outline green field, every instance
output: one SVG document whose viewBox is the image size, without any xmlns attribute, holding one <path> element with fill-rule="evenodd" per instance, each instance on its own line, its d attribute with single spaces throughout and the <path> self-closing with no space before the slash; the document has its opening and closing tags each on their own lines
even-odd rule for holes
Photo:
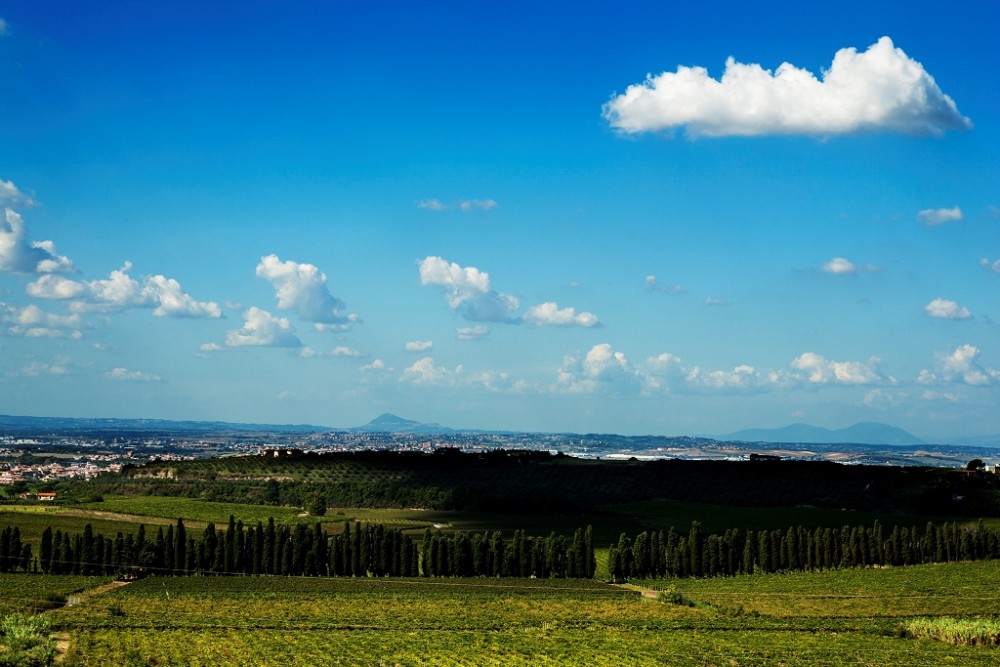
<svg viewBox="0 0 1000 667">
<path fill-rule="evenodd" d="M 596 581 L 536 580 L 311 579 L 270 577 L 233 577 L 151 578 L 86 600 L 83 604 L 50 612 L 53 624 L 71 637 L 66 664 L 165 665 L 663 665 L 987 665 L 1000 663 L 998 648 L 955 646 L 931 639 L 909 639 L 899 629 L 913 616 L 998 617 L 1000 602 L 990 584 L 1000 576 L 1000 562 L 984 562 L 902 568 L 679 581 L 676 588 L 695 606 L 670 604 Z"/>
</svg>

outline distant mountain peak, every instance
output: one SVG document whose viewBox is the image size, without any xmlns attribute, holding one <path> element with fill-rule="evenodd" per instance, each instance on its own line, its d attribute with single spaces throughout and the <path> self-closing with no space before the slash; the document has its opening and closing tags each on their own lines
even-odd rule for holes
<svg viewBox="0 0 1000 667">
<path fill-rule="evenodd" d="M 391 413 L 385 412 L 363 426 L 350 429 L 359 432 L 418 433 L 428 434 L 450 432 L 453 430 L 435 423 L 424 423 L 400 417 Z"/>
</svg>

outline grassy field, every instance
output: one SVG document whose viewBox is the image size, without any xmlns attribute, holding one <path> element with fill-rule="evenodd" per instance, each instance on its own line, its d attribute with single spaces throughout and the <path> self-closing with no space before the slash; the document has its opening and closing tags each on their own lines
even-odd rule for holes
<svg viewBox="0 0 1000 667">
<path fill-rule="evenodd" d="M 69 596 L 108 582 L 111 578 L 101 577 L 62 575 L 43 576 L 24 574 L 1 574 L 0 579 L 0 615 L 15 613 L 36 613 L 61 604 Z"/>
<path fill-rule="evenodd" d="M 86 600 L 85 604 L 49 612 L 54 624 L 72 637 L 66 664 L 165 665 L 624 665 L 991 665 L 1000 662 L 999 648 L 984 646 L 955 646 L 937 640 L 908 638 L 901 629 L 911 617 L 993 618 L 1000 613 L 1000 602 L 989 584 L 1000 576 L 1000 563 L 989 562 L 793 575 L 773 575 L 677 582 L 677 589 L 696 606 L 666 603 L 596 581 L 548 580 L 475 580 L 247 578 L 151 578 Z"/>
</svg>

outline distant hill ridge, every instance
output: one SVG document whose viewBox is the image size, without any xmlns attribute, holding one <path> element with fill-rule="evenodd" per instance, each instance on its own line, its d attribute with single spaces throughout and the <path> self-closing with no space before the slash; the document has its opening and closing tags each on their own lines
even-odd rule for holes
<svg viewBox="0 0 1000 667">
<path fill-rule="evenodd" d="M 355 432 L 392 433 L 436 434 L 447 433 L 454 433 L 454 430 L 436 423 L 423 423 L 403 418 L 390 413 L 383 413 L 366 424 L 349 430 Z"/>
<path fill-rule="evenodd" d="M 902 429 L 878 422 L 861 422 L 848 427 L 834 430 L 798 423 L 775 429 L 748 429 L 720 437 L 718 439 L 750 442 L 790 443 L 895 445 L 900 446 L 926 444 L 924 440 Z"/>
</svg>

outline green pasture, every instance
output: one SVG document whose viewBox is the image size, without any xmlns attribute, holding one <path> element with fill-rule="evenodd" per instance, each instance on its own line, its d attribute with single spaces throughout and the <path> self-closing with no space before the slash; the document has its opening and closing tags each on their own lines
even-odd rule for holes
<svg viewBox="0 0 1000 667">
<path fill-rule="evenodd" d="M 61 575 L 0 574 L 0 615 L 12 613 L 36 613 L 60 605 L 70 596 L 111 581 L 109 577 Z"/>
<path fill-rule="evenodd" d="M 901 630 L 914 616 L 968 619 L 1000 615 L 1000 605 L 989 584 L 1000 576 L 1000 563 L 989 562 L 680 581 L 673 585 L 693 606 L 670 603 L 596 581 L 473 579 L 324 579 L 261 577 L 150 578 L 89 599 L 82 604 L 48 612 L 55 627 L 71 637 L 66 664 L 165 665 L 666 665 L 992 665 L 1000 663 L 999 648 L 988 646 L 956 646 L 929 638 L 913 639 Z"/>
</svg>

